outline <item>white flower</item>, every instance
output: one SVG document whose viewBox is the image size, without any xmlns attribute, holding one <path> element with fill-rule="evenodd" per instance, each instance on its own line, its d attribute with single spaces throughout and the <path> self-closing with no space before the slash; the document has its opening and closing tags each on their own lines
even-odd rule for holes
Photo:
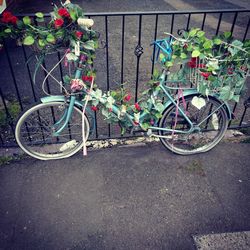
<svg viewBox="0 0 250 250">
<path fill-rule="evenodd" d="M 66 0 L 64 4 L 63 3 L 64 6 L 71 3 L 71 1 L 70 0 Z"/>
<path fill-rule="evenodd" d="M 76 61 L 78 58 L 79 57 L 72 53 L 67 53 L 66 56 L 67 60 L 70 61 Z"/>
<path fill-rule="evenodd" d="M 92 27 L 94 25 L 94 21 L 92 19 L 84 18 L 78 18 L 77 22 L 79 26 L 84 26 L 88 28 Z"/>
<path fill-rule="evenodd" d="M 124 115 L 125 114 L 127 109 L 125 105 L 122 105 L 121 110 L 122 115 Z"/>
<path fill-rule="evenodd" d="M 134 121 L 138 123 L 139 123 L 140 115 L 140 113 L 134 113 Z"/>
</svg>

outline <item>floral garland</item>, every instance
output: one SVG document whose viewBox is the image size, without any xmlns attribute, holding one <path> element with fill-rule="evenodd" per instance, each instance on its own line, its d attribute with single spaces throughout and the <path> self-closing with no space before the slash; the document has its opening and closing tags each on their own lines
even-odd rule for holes
<svg viewBox="0 0 250 250">
<path fill-rule="evenodd" d="M 30 46 L 40 57 L 39 63 L 41 64 L 42 59 L 48 54 L 60 51 L 65 51 L 67 48 L 67 54 L 66 58 L 68 62 L 73 62 L 77 63 L 80 55 L 84 55 L 85 59 L 83 67 L 85 70 L 84 75 L 94 75 L 95 72 L 92 66 L 95 50 L 98 46 L 98 41 L 99 34 L 90 28 L 95 24 L 93 20 L 85 17 L 82 8 L 75 4 L 73 4 L 68 0 L 59 7 L 54 4 L 54 9 L 51 13 L 51 20 L 47 23 L 43 13 L 39 12 L 35 13 L 35 21 L 28 16 L 19 19 L 8 11 L 4 12 L 0 21 L 0 44 L 2 44 L 5 38 L 9 37 L 16 40 L 18 45 Z"/>
</svg>

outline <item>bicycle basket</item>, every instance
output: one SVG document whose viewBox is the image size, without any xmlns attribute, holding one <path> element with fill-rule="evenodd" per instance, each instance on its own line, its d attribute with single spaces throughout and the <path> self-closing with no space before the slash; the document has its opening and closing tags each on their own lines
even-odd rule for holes
<svg viewBox="0 0 250 250">
<path fill-rule="evenodd" d="M 223 59 L 211 58 L 202 59 L 198 58 L 191 58 L 183 63 L 181 66 L 177 65 L 174 69 L 173 67 L 170 74 L 168 77 L 168 81 L 177 82 L 187 85 L 198 90 L 198 92 L 204 95 L 217 95 L 220 99 L 224 101 L 233 100 L 238 102 L 247 77 L 249 72 L 248 58 L 244 59 L 231 60 L 230 62 L 227 58 Z"/>
</svg>

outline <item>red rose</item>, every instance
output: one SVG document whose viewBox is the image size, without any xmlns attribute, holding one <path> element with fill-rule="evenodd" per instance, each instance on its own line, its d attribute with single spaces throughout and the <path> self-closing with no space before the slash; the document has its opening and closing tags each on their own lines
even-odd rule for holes
<svg viewBox="0 0 250 250">
<path fill-rule="evenodd" d="M 8 11 L 5 11 L 3 14 L 3 16 L 1 20 L 3 23 L 10 23 L 15 25 L 17 23 L 18 19 L 16 16 L 12 15 L 12 13 Z"/>
<path fill-rule="evenodd" d="M 188 62 L 188 66 L 191 68 L 197 68 L 198 64 L 197 66 L 197 57 L 195 57 L 191 58 L 192 59 Z"/>
<path fill-rule="evenodd" d="M 135 109 L 138 111 L 142 110 L 141 109 L 140 105 L 137 103 L 135 103 Z"/>
<path fill-rule="evenodd" d="M 62 27 L 62 26 L 64 23 L 63 19 L 59 18 L 60 19 L 56 19 L 54 22 L 54 23 L 56 29 Z"/>
<path fill-rule="evenodd" d="M 204 80 L 208 80 L 208 76 L 209 77 L 211 73 L 209 72 L 202 72 L 201 75 L 206 79 Z"/>
<path fill-rule="evenodd" d="M 76 31 L 75 34 L 78 39 L 81 39 L 81 37 L 83 34 L 84 33 L 80 31 Z"/>
<path fill-rule="evenodd" d="M 1 20 L 3 23 L 8 23 L 12 16 L 11 12 L 5 11 L 3 14 L 3 16 Z"/>
<path fill-rule="evenodd" d="M 96 111 L 98 110 L 98 107 L 97 106 L 93 106 L 92 105 L 91 110 Z"/>
<path fill-rule="evenodd" d="M 128 94 L 124 97 L 124 101 L 129 102 L 131 100 L 131 96 L 132 95 Z"/>
<path fill-rule="evenodd" d="M 58 15 L 60 15 L 62 17 L 68 17 L 66 18 L 70 17 L 70 15 L 67 9 L 65 8 L 60 8 L 58 11 Z"/>
<path fill-rule="evenodd" d="M 11 23 L 16 25 L 18 20 L 19 19 L 15 16 L 12 16 L 10 22 Z"/>
<path fill-rule="evenodd" d="M 92 82 L 93 78 L 92 76 L 82 76 L 82 79 L 83 81 Z"/>
<path fill-rule="evenodd" d="M 200 64 L 199 63 L 198 68 L 206 68 L 206 65 L 204 64 Z"/>
</svg>

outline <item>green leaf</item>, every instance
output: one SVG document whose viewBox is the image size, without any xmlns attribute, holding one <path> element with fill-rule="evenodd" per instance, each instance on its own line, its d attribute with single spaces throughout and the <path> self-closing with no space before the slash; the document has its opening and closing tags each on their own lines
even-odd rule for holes
<svg viewBox="0 0 250 250">
<path fill-rule="evenodd" d="M 202 52 L 199 56 L 200 59 L 204 59 L 205 57 L 205 56 Z"/>
<path fill-rule="evenodd" d="M 50 34 L 46 37 L 46 41 L 50 43 L 54 43 L 56 41 L 55 37 L 51 34 Z"/>
<path fill-rule="evenodd" d="M 150 125 L 147 123 L 142 123 L 141 126 L 144 130 L 147 130 L 148 129 Z"/>
<path fill-rule="evenodd" d="M 63 81 L 65 84 L 69 84 L 71 79 L 68 75 L 64 75 L 66 76 L 63 76 Z"/>
<path fill-rule="evenodd" d="M 63 37 L 64 33 L 63 30 L 58 30 L 60 31 L 56 32 L 55 36 L 56 38 L 60 38 Z"/>
<path fill-rule="evenodd" d="M 199 31 L 198 30 L 197 35 L 199 38 L 205 35 L 205 32 L 203 31 Z"/>
<path fill-rule="evenodd" d="M 37 16 L 35 17 L 42 18 L 44 17 L 44 14 L 41 12 L 38 12 L 34 14 Z"/>
<path fill-rule="evenodd" d="M 83 44 L 83 46 L 86 50 L 90 50 L 94 51 L 95 49 L 95 42 L 92 40 L 90 40 L 86 42 Z"/>
<path fill-rule="evenodd" d="M 26 16 L 24 17 L 23 18 L 23 22 L 26 26 L 27 25 L 31 24 L 31 20 L 30 17 Z"/>
<path fill-rule="evenodd" d="M 121 128 L 121 135 L 124 135 L 126 131 L 126 128 L 122 127 Z"/>
<path fill-rule="evenodd" d="M 71 10 L 69 13 L 72 20 L 75 21 L 77 20 L 77 15 L 75 11 Z"/>
<path fill-rule="evenodd" d="M 238 40 L 234 40 L 231 44 L 234 46 L 236 46 L 242 48 L 243 47 L 243 43 L 242 42 Z"/>
<path fill-rule="evenodd" d="M 6 33 L 11 33 L 12 32 L 10 28 L 8 28 L 3 31 Z"/>
<path fill-rule="evenodd" d="M 158 120 L 159 119 L 162 117 L 162 114 L 160 113 L 156 113 L 155 116 Z"/>
<path fill-rule="evenodd" d="M 106 107 L 108 108 L 112 108 L 113 104 L 115 103 L 115 99 L 111 96 L 110 95 L 107 99 Z"/>
<path fill-rule="evenodd" d="M 36 18 L 36 21 L 39 22 L 44 22 L 44 18 Z"/>
<path fill-rule="evenodd" d="M 224 34 L 223 34 L 226 39 L 227 39 L 231 36 L 231 32 L 224 32 Z"/>
<path fill-rule="evenodd" d="M 198 50 L 194 50 L 192 53 L 192 57 L 199 57 L 200 53 L 200 51 Z"/>
<path fill-rule="evenodd" d="M 162 113 L 164 109 L 164 105 L 161 103 L 156 103 L 158 104 L 154 105 L 155 109 L 160 113 Z"/>
<path fill-rule="evenodd" d="M 92 94 L 95 94 L 95 98 L 97 99 L 101 99 L 102 97 L 102 90 L 98 89 L 94 92 L 93 90 Z"/>
<path fill-rule="evenodd" d="M 159 58 L 161 62 L 165 62 L 166 58 L 164 54 L 162 53 L 160 53 Z"/>
<path fill-rule="evenodd" d="M 234 95 L 232 98 L 233 101 L 238 102 L 239 102 L 240 96 L 241 95 Z"/>
<path fill-rule="evenodd" d="M 220 45 L 222 43 L 221 39 L 217 38 L 215 38 L 213 42 L 215 43 L 213 44 Z"/>
<path fill-rule="evenodd" d="M 193 51 L 193 47 L 192 44 L 189 44 L 187 50 L 188 51 L 190 52 Z"/>
<path fill-rule="evenodd" d="M 211 40 L 206 40 L 204 44 L 203 45 L 204 48 L 207 49 L 213 48 L 212 47 L 213 44 Z"/>
<path fill-rule="evenodd" d="M 44 40 L 40 39 L 39 38 L 38 43 L 40 47 L 44 47 L 46 44 Z"/>
<path fill-rule="evenodd" d="M 182 52 L 180 56 L 181 59 L 186 59 L 187 57 L 187 55 L 186 54 Z"/>
<path fill-rule="evenodd" d="M 24 41 L 23 42 L 24 45 L 29 45 L 27 46 L 34 44 L 35 41 L 33 37 L 29 35 L 30 36 L 25 37 Z"/>
<path fill-rule="evenodd" d="M 108 109 L 104 108 L 102 108 L 102 112 L 101 110 L 103 117 L 104 115 L 107 119 L 110 115 L 110 111 L 109 113 Z"/>
<path fill-rule="evenodd" d="M 231 93 L 231 89 L 230 86 L 226 86 L 222 87 L 220 91 L 220 96 L 218 97 L 224 101 L 229 100 L 230 98 Z"/>
<path fill-rule="evenodd" d="M 170 67 L 173 66 L 173 62 L 171 61 L 167 61 L 165 64 L 166 67 Z"/>
<path fill-rule="evenodd" d="M 194 37 L 199 29 L 192 29 L 189 33 L 190 38 L 191 37 Z"/>
</svg>

